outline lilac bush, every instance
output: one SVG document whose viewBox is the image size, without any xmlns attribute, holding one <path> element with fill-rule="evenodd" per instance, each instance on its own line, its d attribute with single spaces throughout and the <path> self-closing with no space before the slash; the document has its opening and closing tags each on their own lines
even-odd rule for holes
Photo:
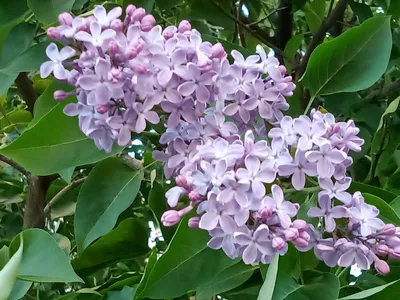
<svg viewBox="0 0 400 300">
<path fill-rule="evenodd" d="M 166 145 L 165 151 L 153 151 L 154 158 L 164 163 L 165 177 L 174 179 L 176 184 L 166 194 L 167 202 L 172 209 L 164 213 L 161 220 L 165 226 L 172 226 L 178 223 L 184 215 L 195 209 L 198 215 L 189 219 L 189 227 L 207 230 L 211 236 L 208 246 L 214 249 L 222 249 L 231 259 L 241 257 L 246 264 L 271 262 L 275 255 L 285 255 L 291 242 L 300 252 L 314 249 L 315 255 L 329 266 L 348 266 L 356 264 L 362 269 L 369 269 L 372 263 L 380 274 L 389 273 L 389 266 L 382 258 L 400 258 L 400 229 L 391 224 L 385 224 L 379 217 L 379 211 L 375 206 L 367 204 L 359 191 L 351 195 L 347 191 L 352 181 L 345 170 L 353 163 L 349 152 L 360 152 L 364 141 L 356 135 L 360 132 L 353 121 L 337 122 L 332 114 L 313 109 L 310 114 L 293 118 L 284 114 L 290 106 L 285 98 L 292 95 L 295 87 L 285 69 L 275 57 L 267 55 L 263 47 L 257 46 L 257 53 L 246 58 L 234 49 L 229 59 L 221 43 L 212 44 L 203 40 L 199 32 L 187 21 L 162 29 L 144 9 L 128 5 L 125 17 L 121 20 L 122 10 L 118 7 L 108 12 L 101 5 L 94 8 L 94 16 L 74 18 L 66 13 L 59 15 L 60 26 L 48 28 L 48 37 L 66 45 L 60 49 L 54 42 L 49 45 L 46 52 L 50 60 L 42 65 L 40 72 L 43 78 L 52 73 L 59 81 L 66 81 L 75 88 L 74 92 L 55 91 L 54 97 L 58 101 L 75 94 L 79 102 L 67 104 L 64 111 L 68 116 L 78 116 L 80 128 L 85 135 L 93 139 L 98 148 L 110 152 L 114 143 L 124 147 L 131 143 L 131 133 L 141 133 L 146 129 L 147 123 L 158 124 L 161 116 L 167 116 L 166 129 L 159 142 Z M 308 217 L 318 218 L 316 227 L 297 217 L 301 205 L 290 201 L 290 194 L 302 190 L 318 194 L 318 206 L 309 209 Z"/>
</svg>

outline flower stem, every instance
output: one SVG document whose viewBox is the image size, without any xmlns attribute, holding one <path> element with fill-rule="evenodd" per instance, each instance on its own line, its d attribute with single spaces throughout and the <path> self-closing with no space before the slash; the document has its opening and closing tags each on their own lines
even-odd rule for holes
<svg viewBox="0 0 400 300">
<path fill-rule="evenodd" d="M 301 190 L 292 189 L 288 189 L 284 190 L 284 194 L 288 194 L 303 191 L 301 192 L 306 192 L 311 193 L 320 191 L 322 189 L 318 186 L 314 187 L 305 188 Z"/>
</svg>

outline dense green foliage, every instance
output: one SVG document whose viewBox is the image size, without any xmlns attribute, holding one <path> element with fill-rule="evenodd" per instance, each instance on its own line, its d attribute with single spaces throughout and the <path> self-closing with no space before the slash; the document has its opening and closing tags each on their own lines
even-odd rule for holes
<svg viewBox="0 0 400 300">
<path fill-rule="evenodd" d="M 63 107 L 76 99 L 70 97 L 62 103 L 53 100 L 53 91 L 72 88 L 66 85 L 38 75 L 39 65 L 46 60 L 45 49 L 49 42 L 45 30 L 56 24 L 58 14 L 67 11 L 75 15 L 88 15 L 97 3 L 109 8 L 133 4 L 143 7 L 155 16 L 159 25 L 168 26 L 187 18 L 203 35 L 204 39 L 223 44 L 227 52 L 235 49 L 246 55 L 253 53 L 257 44 L 262 43 L 271 48 L 292 73 L 297 89 L 294 96 L 288 99 L 291 106 L 289 114 L 296 117 L 307 108 L 314 107 L 331 112 L 340 119 L 354 118 L 365 141 L 362 152 L 353 155 L 354 163 L 350 170 L 353 180 L 352 191 L 361 190 L 367 202 L 379 208 L 383 220 L 400 226 L 400 115 L 398 110 L 400 95 L 400 2 L 396 0 L 160 0 L 119 0 L 102 2 L 98 0 L 0 0 L 0 11 L 0 299 L 169 299 L 216 299 L 216 295 L 225 299 L 295 300 L 372 299 L 388 300 L 400 298 L 400 266 L 391 263 L 391 273 L 385 277 L 376 275 L 375 271 L 366 271 L 356 278 L 349 269 L 329 268 L 315 258 L 312 252 L 302 253 L 290 249 L 287 255 L 273 261 L 270 266 L 247 265 L 207 246 L 208 232 L 189 229 L 185 218 L 178 227 L 168 228 L 160 226 L 160 216 L 166 208 L 165 193 L 171 183 L 165 180 L 161 164 L 152 160 L 151 152 L 159 146 L 158 139 L 164 128 L 159 124 L 132 139 L 141 142 L 124 149 L 116 147 L 110 155 L 100 150 L 79 129 L 77 119 L 64 115 Z M 315 195 L 300 191 L 290 200 L 303 204 L 304 210 L 301 217 L 312 223 L 306 216 L 307 208 L 316 202 Z"/>
</svg>

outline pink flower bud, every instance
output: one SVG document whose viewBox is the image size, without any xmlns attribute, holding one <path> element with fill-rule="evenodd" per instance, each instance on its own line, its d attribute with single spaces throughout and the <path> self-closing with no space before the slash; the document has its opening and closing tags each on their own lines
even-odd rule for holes
<svg viewBox="0 0 400 300">
<path fill-rule="evenodd" d="M 104 114 L 109 111 L 110 105 L 108 104 L 104 104 L 102 105 L 98 105 L 96 109 L 96 111 L 100 114 Z"/>
<path fill-rule="evenodd" d="M 381 233 L 379 234 L 388 235 L 394 235 L 396 232 L 396 227 L 392 224 L 385 224 L 385 225 Z"/>
<path fill-rule="evenodd" d="M 46 32 L 48 37 L 49 38 L 55 40 L 59 40 L 61 37 L 61 35 L 58 29 L 54 27 L 49 27 Z"/>
<path fill-rule="evenodd" d="M 182 175 L 178 175 L 175 179 L 176 185 L 182 187 L 186 188 L 185 187 L 187 186 L 187 182 L 186 177 Z"/>
<path fill-rule="evenodd" d="M 188 196 L 191 201 L 197 201 L 201 199 L 201 195 L 197 192 L 193 190 L 191 192 L 190 191 Z"/>
<path fill-rule="evenodd" d="M 294 221 L 293 222 L 292 226 L 300 231 L 304 231 L 308 229 L 308 225 L 304 220 L 298 219 Z"/>
<path fill-rule="evenodd" d="M 178 31 L 181 33 L 183 33 L 187 31 L 190 31 L 192 28 L 190 22 L 186 20 L 182 20 L 179 25 L 178 27 Z"/>
<path fill-rule="evenodd" d="M 163 38 L 164 36 L 165 40 L 167 40 L 173 37 L 174 35 L 174 33 L 170 31 L 164 31 L 163 34 Z"/>
<path fill-rule="evenodd" d="M 299 236 L 299 232 L 297 228 L 289 228 L 284 231 L 285 239 L 288 241 L 292 241 L 296 240 Z"/>
<path fill-rule="evenodd" d="M 125 51 L 125 56 L 127 60 L 129 60 L 133 59 L 137 56 L 137 52 L 134 48 L 130 47 Z"/>
<path fill-rule="evenodd" d="M 181 218 L 181 217 L 178 211 L 173 210 L 169 210 L 165 212 L 164 212 L 161 218 L 161 221 L 164 226 L 168 227 L 173 226 L 179 222 Z"/>
<path fill-rule="evenodd" d="M 226 54 L 224 48 L 221 43 L 218 43 L 212 46 L 212 57 L 215 58 L 223 58 Z"/>
<path fill-rule="evenodd" d="M 122 31 L 123 27 L 123 22 L 119 19 L 114 19 L 116 20 L 112 20 L 110 24 L 110 28 L 118 32 L 118 31 Z"/>
<path fill-rule="evenodd" d="M 178 212 L 180 216 L 181 217 L 182 217 L 188 213 L 193 209 L 193 206 L 190 205 L 186 207 Z"/>
<path fill-rule="evenodd" d="M 393 250 L 389 249 L 390 253 L 389 252 L 389 257 L 393 259 L 400 259 L 400 247 L 398 246 L 399 247 L 395 247 Z"/>
<path fill-rule="evenodd" d="M 136 6 L 131 4 L 129 4 L 126 9 L 126 14 L 130 16 L 133 14 L 136 9 Z"/>
<path fill-rule="evenodd" d="M 138 74 L 142 74 L 146 72 L 147 70 L 146 66 L 145 66 L 141 64 L 137 64 L 133 67 L 133 71 Z"/>
<path fill-rule="evenodd" d="M 266 206 L 267 207 L 262 208 L 259 212 L 259 214 L 261 218 L 261 219 L 266 220 L 272 216 L 273 212 L 271 208 Z"/>
<path fill-rule="evenodd" d="M 301 231 L 299 234 L 299 238 L 300 238 L 307 241 L 307 243 L 310 239 L 310 235 L 305 231 Z"/>
<path fill-rule="evenodd" d="M 65 12 L 60 14 L 59 13 L 58 20 L 61 26 L 62 25 L 71 26 L 72 24 L 73 18 L 70 13 Z"/>
<path fill-rule="evenodd" d="M 111 55 L 114 55 L 118 53 L 119 51 L 119 47 L 117 43 L 113 41 L 112 40 L 109 44 L 109 50 Z"/>
<path fill-rule="evenodd" d="M 298 238 L 294 240 L 293 243 L 294 245 L 299 247 L 302 248 L 308 246 L 308 241 L 305 240 L 301 238 Z"/>
<path fill-rule="evenodd" d="M 282 75 L 285 75 L 287 71 L 286 67 L 284 65 L 280 65 L 278 68 L 278 69 Z"/>
<path fill-rule="evenodd" d="M 272 247 L 276 249 L 280 250 L 284 248 L 286 244 L 284 240 L 280 237 L 274 237 L 272 241 Z"/>
<path fill-rule="evenodd" d="M 156 21 L 154 17 L 155 16 L 150 15 L 145 15 L 141 21 L 141 29 L 145 32 L 147 32 L 151 30 L 155 25 Z"/>
<path fill-rule="evenodd" d="M 188 220 L 188 224 L 189 228 L 196 229 L 200 228 L 199 227 L 200 219 L 200 217 L 193 217 Z"/>
<path fill-rule="evenodd" d="M 385 255 L 389 253 L 390 251 L 389 247 L 388 246 L 384 244 L 379 244 L 381 245 L 377 245 L 376 248 L 377 253 L 381 255 Z"/>
<path fill-rule="evenodd" d="M 390 268 L 386 261 L 382 260 L 377 260 L 379 261 L 375 261 L 375 265 L 374 265 L 377 272 L 382 275 L 386 275 L 390 272 Z"/>
<path fill-rule="evenodd" d="M 146 14 L 145 10 L 142 8 L 138 8 L 132 13 L 132 17 L 134 21 L 141 21 Z"/>
<path fill-rule="evenodd" d="M 57 101 L 62 101 L 66 99 L 69 95 L 70 94 L 62 90 L 56 90 L 54 93 L 54 99 Z"/>
<path fill-rule="evenodd" d="M 109 79 L 115 83 L 119 82 L 118 81 L 123 79 L 123 75 L 121 71 L 122 70 L 120 70 L 116 68 L 112 68 L 109 74 Z"/>
</svg>

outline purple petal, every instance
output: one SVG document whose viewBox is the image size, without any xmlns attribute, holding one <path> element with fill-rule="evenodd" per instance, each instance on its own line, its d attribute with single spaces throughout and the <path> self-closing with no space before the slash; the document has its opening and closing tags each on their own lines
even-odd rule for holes
<svg viewBox="0 0 400 300">
<path fill-rule="evenodd" d="M 231 233 L 235 232 L 236 228 L 236 224 L 234 220 L 229 216 L 223 215 L 221 215 L 219 219 L 219 222 L 222 229 L 225 233 Z"/>
<path fill-rule="evenodd" d="M 311 218 L 321 217 L 325 215 L 325 212 L 319 208 L 317 207 L 311 207 L 307 213 L 307 216 Z"/>
<path fill-rule="evenodd" d="M 349 250 L 340 256 L 338 260 L 338 265 L 342 267 L 346 267 L 351 265 L 354 263 L 355 257 L 355 252 L 352 248 L 351 250 Z"/>
<path fill-rule="evenodd" d="M 215 213 L 207 212 L 203 215 L 202 215 L 200 220 L 199 227 L 206 230 L 211 230 L 215 228 L 217 226 L 219 219 Z"/>
<path fill-rule="evenodd" d="M 243 262 L 246 264 L 251 264 L 255 262 L 256 261 L 258 252 L 255 243 L 250 243 L 246 248 L 243 253 Z"/>
<path fill-rule="evenodd" d="M 191 95 L 195 90 L 197 86 L 194 82 L 190 81 L 187 82 L 185 82 L 180 85 L 177 90 L 178 90 L 179 94 L 180 92 L 184 97 Z"/>
</svg>

